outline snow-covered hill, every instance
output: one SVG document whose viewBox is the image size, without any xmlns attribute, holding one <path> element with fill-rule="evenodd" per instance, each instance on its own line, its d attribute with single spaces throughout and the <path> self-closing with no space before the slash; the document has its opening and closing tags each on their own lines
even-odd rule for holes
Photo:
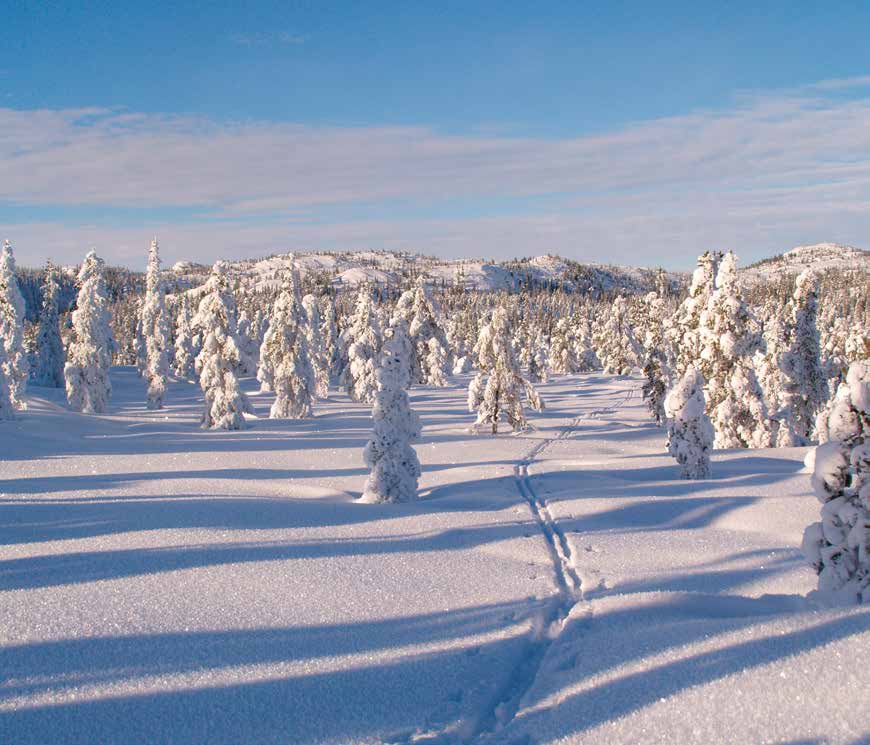
<svg viewBox="0 0 870 745">
<path fill-rule="evenodd" d="M 296 268 L 303 276 L 314 274 L 322 281 L 338 286 L 354 287 L 362 283 L 402 286 L 421 276 L 436 284 L 461 284 L 469 289 L 485 291 L 513 291 L 530 284 L 539 286 L 546 285 L 596 292 L 619 290 L 641 292 L 652 288 L 656 280 L 655 270 L 597 264 L 584 264 L 551 255 L 501 262 L 472 259 L 443 260 L 425 255 L 376 251 L 365 252 L 280 254 L 257 260 L 243 260 L 232 263 L 234 273 L 252 287 L 261 290 L 277 285 L 284 270 L 290 265 L 291 257 Z M 172 273 L 175 278 L 196 286 L 204 281 L 209 269 L 204 266 L 182 261 L 173 266 Z M 679 283 L 685 279 L 684 274 L 669 272 L 671 282 Z"/>
<path fill-rule="evenodd" d="M 795 274 L 809 268 L 819 271 L 832 270 L 857 270 L 870 272 L 870 251 L 833 243 L 822 243 L 812 245 L 798 246 L 780 255 L 765 259 L 746 268 L 745 275 L 762 279 L 786 273 Z"/>
</svg>

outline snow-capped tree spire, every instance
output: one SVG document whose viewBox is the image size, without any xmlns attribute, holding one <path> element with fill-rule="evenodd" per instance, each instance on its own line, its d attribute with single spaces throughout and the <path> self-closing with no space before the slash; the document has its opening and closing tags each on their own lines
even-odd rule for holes
<svg viewBox="0 0 870 745">
<path fill-rule="evenodd" d="M 147 394 L 147 408 L 152 409 L 162 409 L 166 389 L 169 367 L 169 337 L 168 318 L 165 300 L 165 290 L 160 274 L 160 263 L 158 242 L 155 236 L 150 246 L 146 276 L 146 291 L 141 313 L 141 325 L 145 346 L 145 375 L 148 383 Z"/>
<path fill-rule="evenodd" d="M 35 377 L 37 384 L 48 387 L 59 388 L 64 386 L 65 352 L 60 334 L 58 300 L 59 288 L 57 269 L 49 259 L 46 265 L 43 287 L 43 300 L 36 340 L 37 355 Z"/>
<path fill-rule="evenodd" d="M 201 420 L 202 428 L 218 428 L 230 430 L 242 429 L 246 426 L 244 415 L 251 407 L 239 386 L 236 371 L 240 361 L 239 349 L 233 334 L 235 319 L 235 302 L 230 288 L 226 262 L 218 261 L 214 266 L 196 315 L 193 320 L 193 327 L 202 334 L 202 348 L 196 359 L 196 365 L 205 399 L 205 407 Z"/>
<path fill-rule="evenodd" d="M 490 323 L 483 328 L 474 349 L 480 371 L 470 383 L 468 393 L 469 410 L 478 414 L 472 429 L 476 432 L 486 424 L 491 425 L 492 434 L 497 433 L 499 421 L 506 420 L 515 432 L 524 430 L 527 426 L 522 400 L 524 394 L 530 407 L 538 411 L 543 410 L 544 404 L 534 386 L 522 377 L 513 348 L 510 318 L 505 308 L 497 307 L 493 312 Z"/>
<path fill-rule="evenodd" d="M 260 367 L 257 376 L 265 390 L 274 390 L 276 397 L 270 412 L 270 418 L 306 418 L 311 416 L 316 384 L 307 344 L 305 313 L 299 298 L 295 270 L 289 268 L 284 275 L 281 290 L 272 310 L 269 327 L 265 335 L 260 351 Z"/>
<path fill-rule="evenodd" d="M 411 443 L 420 435 L 420 423 L 417 414 L 411 410 L 407 390 L 410 380 L 410 344 L 407 335 L 407 323 L 401 319 L 395 319 L 395 324 L 387 329 L 376 375 L 377 387 L 373 409 L 373 433 L 364 450 L 364 462 L 372 469 L 364 488 L 363 500 L 369 502 L 408 502 L 416 499 L 420 469 L 419 461 Z"/>
<path fill-rule="evenodd" d="M 4 370 L 13 406 L 18 409 L 27 408 L 24 398 L 29 370 L 28 358 L 23 344 L 25 307 L 15 274 L 15 261 L 11 243 L 6 239 L 0 257 L 0 337 L 5 351 Z"/>
<path fill-rule="evenodd" d="M 72 314 L 74 340 L 70 346 L 64 372 L 68 402 L 73 409 L 86 413 L 103 413 L 106 409 L 111 392 L 111 386 L 108 373 L 115 345 L 110 326 L 110 318 L 104 273 L 105 265 L 93 250 L 87 254 L 78 276 L 79 290 L 76 309 Z"/>
</svg>

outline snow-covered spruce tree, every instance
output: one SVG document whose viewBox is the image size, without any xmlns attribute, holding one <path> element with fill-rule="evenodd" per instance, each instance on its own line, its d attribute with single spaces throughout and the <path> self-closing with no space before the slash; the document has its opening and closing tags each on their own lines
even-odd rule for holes
<svg viewBox="0 0 870 745">
<path fill-rule="evenodd" d="M 771 444 L 775 446 L 788 446 L 791 440 L 787 427 L 781 427 L 780 422 L 783 417 L 783 390 L 784 378 L 780 365 L 781 360 L 787 349 L 787 328 L 777 303 L 771 300 L 764 304 L 763 315 L 762 347 L 754 353 L 753 363 L 757 378 L 763 392 L 771 424 Z M 786 434 L 782 442 L 779 438 Z"/>
<path fill-rule="evenodd" d="M 468 400 L 469 411 L 478 413 L 472 431 L 479 432 L 484 425 L 491 425 L 492 434 L 497 434 L 499 421 L 506 420 L 514 431 L 522 431 L 528 427 L 521 398 L 524 394 L 532 410 L 543 411 L 544 404 L 534 386 L 522 377 L 512 344 L 512 332 L 510 318 L 505 307 L 497 307 L 493 312 L 490 323 L 482 328 L 474 350 L 477 359 L 479 372 L 469 385 Z"/>
<path fill-rule="evenodd" d="M 202 346 L 195 363 L 206 402 L 200 424 L 205 428 L 236 430 L 246 427 L 244 413 L 250 410 L 250 405 L 239 387 L 237 373 L 240 357 L 237 343 L 232 333 L 235 315 L 234 299 L 229 283 L 226 262 L 217 261 L 205 286 L 205 292 L 192 323 L 194 330 L 202 334 Z"/>
<path fill-rule="evenodd" d="M 428 355 L 424 358 L 426 373 L 426 384 L 432 386 L 443 387 L 448 384 L 444 371 L 447 363 L 447 356 L 445 348 L 437 338 L 433 336 L 428 343 Z"/>
<path fill-rule="evenodd" d="M 186 294 L 182 294 L 178 311 L 175 343 L 174 372 L 182 379 L 192 379 L 195 374 L 195 365 L 196 351 L 192 326 L 189 300 Z"/>
<path fill-rule="evenodd" d="M 588 320 L 584 319 L 578 319 L 574 324 L 573 330 L 574 346 L 574 355 L 576 362 L 578 372 L 584 372 L 602 369 L 602 365 L 599 360 L 593 347 L 591 329 Z"/>
<path fill-rule="evenodd" d="M 115 344 L 111 332 L 103 260 L 92 250 L 87 255 L 78 274 L 79 290 L 76 303 L 76 309 L 72 314 L 73 340 L 69 347 L 64 372 L 68 402 L 72 409 L 86 413 L 103 413 L 106 409 L 111 392 L 111 387 L 108 374 Z"/>
<path fill-rule="evenodd" d="M 315 378 L 315 387 L 314 392 L 317 398 L 324 399 L 328 397 L 330 378 L 330 368 L 327 357 L 323 334 L 323 323 L 317 298 L 312 294 L 306 294 L 301 301 L 307 319 L 306 332 L 306 339 Z"/>
<path fill-rule="evenodd" d="M 144 296 L 137 299 L 136 310 L 136 318 L 135 339 L 134 343 L 136 359 L 136 366 L 139 376 L 144 378 L 147 373 L 147 365 L 148 361 L 147 350 L 147 346 L 142 315 L 144 308 L 145 300 Z"/>
<path fill-rule="evenodd" d="M 439 369 L 431 369 L 429 365 L 439 363 L 446 366 L 448 354 L 448 346 L 445 334 L 438 320 L 440 313 L 434 300 L 421 279 L 414 288 L 403 293 L 398 302 L 392 318 L 405 320 L 408 324 L 408 333 L 414 354 L 411 360 L 411 383 L 416 384 L 442 386 L 447 384 L 443 367 Z M 434 338 L 442 350 L 433 354 L 430 342 Z"/>
<path fill-rule="evenodd" d="M 705 412 L 704 385 L 704 378 L 696 368 L 690 367 L 668 394 L 665 400 L 665 411 L 668 418 L 668 451 L 681 466 L 681 477 L 689 479 L 705 479 L 711 476 L 709 453 L 713 446 L 714 434 L 713 427 Z"/>
<path fill-rule="evenodd" d="M 355 311 L 343 336 L 347 348 L 348 362 L 342 375 L 342 383 L 352 400 L 360 402 L 373 402 L 376 391 L 376 381 L 377 357 L 381 342 L 380 326 L 372 306 L 370 287 L 362 286 L 358 293 Z"/>
<path fill-rule="evenodd" d="M 11 244 L 7 239 L 0 254 L 0 337 L 5 351 L 4 370 L 13 406 L 18 409 L 26 408 L 24 397 L 29 371 L 29 361 L 24 346 L 24 323 L 25 307 L 15 274 L 15 260 Z"/>
<path fill-rule="evenodd" d="M 34 379 L 37 384 L 48 387 L 59 388 L 64 386 L 64 376 L 65 354 L 60 334 L 58 300 L 59 288 L 57 269 L 49 259 L 46 265 L 43 289 L 43 299 L 36 340 L 37 357 Z"/>
<path fill-rule="evenodd" d="M 160 275 L 160 263 L 158 243 L 156 237 L 151 243 L 146 274 L 146 291 L 141 310 L 141 332 L 144 339 L 145 353 L 145 367 L 144 372 L 147 383 L 147 399 L 146 404 L 148 409 L 162 409 L 169 371 L 169 321 L 165 298 L 165 288 Z"/>
<path fill-rule="evenodd" d="M 614 299 L 606 318 L 599 326 L 593 337 L 593 342 L 597 356 L 601 362 L 605 373 L 617 375 L 628 375 L 638 361 L 639 346 L 629 323 L 627 302 L 620 296 Z"/>
<path fill-rule="evenodd" d="M 821 367 L 819 334 L 816 323 L 818 299 L 815 275 L 810 270 L 806 270 L 796 277 L 794 292 L 790 306 L 790 321 L 789 346 L 780 363 L 784 377 L 783 394 L 783 417 L 780 424 L 781 431 L 779 441 L 780 445 L 805 445 L 811 441 L 815 417 L 828 398 L 827 379 Z"/>
<path fill-rule="evenodd" d="M 295 270 L 289 268 L 284 275 L 280 292 L 273 306 L 269 326 L 260 350 L 260 366 L 257 377 L 265 389 L 274 391 L 276 397 L 270 411 L 270 418 L 289 418 L 298 419 L 310 417 L 316 388 L 315 374 L 311 364 L 306 336 L 306 319 L 299 295 Z"/>
<path fill-rule="evenodd" d="M 258 370 L 258 348 L 259 344 L 258 331 L 255 327 L 253 318 L 247 309 L 243 309 L 238 317 L 236 332 L 237 341 L 239 345 L 240 357 L 239 374 L 243 376 L 256 375 Z"/>
<path fill-rule="evenodd" d="M 646 379 L 642 389 L 644 399 L 653 417 L 659 425 L 663 425 L 666 419 L 664 407 L 664 399 L 667 393 L 669 375 L 666 361 L 665 340 L 665 319 L 666 311 L 663 299 L 655 291 L 645 295 L 644 304 L 646 309 L 645 334 L 643 342 L 643 372 Z"/>
<path fill-rule="evenodd" d="M 553 374 L 562 375 L 574 373 L 580 368 L 576 356 L 574 333 L 569 319 L 562 318 L 557 321 L 550 338 L 549 358 L 550 362 L 550 370 Z"/>
<path fill-rule="evenodd" d="M 802 544 L 803 552 L 818 574 L 818 589 L 823 595 L 851 603 L 870 603 L 870 359 L 852 363 L 838 392 L 828 420 L 830 440 L 816 448 L 812 484 L 815 494 L 822 504 L 821 521 L 810 525 L 805 532 Z"/>
<path fill-rule="evenodd" d="M 365 486 L 362 499 L 367 502 L 407 502 L 417 499 L 418 480 L 421 472 L 419 461 L 411 443 L 418 438 L 421 430 L 419 417 L 411 410 L 407 391 L 410 381 L 410 355 L 411 345 L 407 337 L 407 323 L 398 318 L 396 324 L 387 329 L 376 375 L 377 387 L 373 409 L 373 433 L 364 450 L 364 462 L 372 469 Z"/>
<path fill-rule="evenodd" d="M 716 434 L 715 448 L 770 447 L 770 422 L 761 388 L 757 381 L 753 365 L 753 355 L 761 346 L 761 335 L 756 321 L 743 299 L 738 285 L 736 257 L 729 251 L 720 261 L 716 281 L 716 287 L 699 319 L 699 339 L 701 351 L 698 366 L 706 381 L 705 395 L 707 410 Z"/>
<path fill-rule="evenodd" d="M 336 316 L 335 300 L 329 295 L 325 295 L 320 301 L 322 320 L 321 333 L 323 342 L 324 358 L 327 367 L 330 385 L 335 382 L 340 372 L 340 342 Z"/>
<path fill-rule="evenodd" d="M 715 290 L 715 281 L 718 271 L 718 265 L 722 254 L 706 252 L 699 257 L 688 291 L 688 294 L 678 309 L 673 323 L 669 329 L 671 346 L 676 350 L 675 373 L 678 377 L 683 375 L 688 368 L 694 366 L 699 362 L 701 350 L 700 331 L 699 327 L 701 314 L 706 308 L 709 300 Z"/>
<path fill-rule="evenodd" d="M 0 420 L 11 420 L 16 418 L 16 410 L 13 404 L 11 392 L 7 377 L 4 371 L 6 366 L 5 351 L 0 344 Z"/>
</svg>

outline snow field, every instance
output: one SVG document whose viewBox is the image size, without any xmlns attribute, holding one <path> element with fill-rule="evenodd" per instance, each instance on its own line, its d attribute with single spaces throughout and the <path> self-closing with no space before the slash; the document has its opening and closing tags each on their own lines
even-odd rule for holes
<svg viewBox="0 0 870 745">
<path fill-rule="evenodd" d="M 195 384 L 170 381 L 164 411 L 145 410 L 142 383 L 132 368 L 112 368 L 113 397 L 106 416 L 82 416 L 66 409 L 62 391 L 31 387 L 28 416 L 2 424 L 0 478 L 0 743 L 558 743 L 859 741 L 870 735 L 865 693 L 870 687 L 870 614 L 867 609 L 817 610 L 802 597 L 817 584 L 799 552 L 801 533 L 819 514 L 803 462 L 807 448 L 714 452 L 712 480 L 683 481 L 640 397 L 638 379 L 591 374 L 563 376 L 539 387 L 548 409 L 529 416 L 535 429 L 521 435 L 470 435 L 463 377 L 447 388 L 413 388 L 410 404 L 422 417 L 420 502 L 405 504 L 358 504 L 367 473 L 361 451 L 371 432 L 370 407 L 333 392 L 309 420 L 269 420 L 272 395 L 255 393 L 255 380 L 242 380 L 259 417 L 243 431 L 201 431 L 201 393 Z"/>
</svg>

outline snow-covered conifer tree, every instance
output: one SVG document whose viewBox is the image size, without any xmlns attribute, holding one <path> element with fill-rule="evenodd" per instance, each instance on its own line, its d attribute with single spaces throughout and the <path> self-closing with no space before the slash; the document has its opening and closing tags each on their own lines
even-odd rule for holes
<svg viewBox="0 0 870 745">
<path fill-rule="evenodd" d="M 699 257 L 688 291 L 688 294 L 678 309 L 674 322 L 669 329 L 672 347 L 676 350 L 676 376 L 682 376 L 688 368 L 697 365 L 700 359 L 701 348 L 700 333 L 700 317 L 715 289 L 715 281 L 718 271 L 718 265 L 722 254 L 706 252 Z"/>
<path fill-rule="evenodd" d="M 715 448 L 769 447 L 771 428 L 763 393 L 756 377 L 752 360 L 755 353 L 761 346 L 761 337 L 758 325 L 742 298 L 738 284 L 735 255 L 729 251 L 720 261 L 716 281 L 716 287 L 699 319 L 700 356 L 698 366 L 706 381 L 705 394 L 707 409 L 716 434 Z"/>
<path fill-rule="evenodd" d="M 711 476 L 709 453 L 713 446 L 714 434 L 713 428 L 705 412 L 704 385 L 704 378 L 696 368 L 690 367 L 668 394 L 665 400 L 665 411 L 668 418 L 668 450 L 681 466 L 681 477 L 689 479 L 705 479 Z"/>
<path fill-rule="evenodd" d="M 561 318 L 556 323 L 550 338 L 550 347 L 549 351 L 550 369 L 553 374 L 560 375 L 570 374 L 580 369 L 576 356 L 574 333 L 569 319 Z"/>
<path fill-rule="evenodd" d="M 330 385 L 334 382 L 340 371 L 340 342 L 336 316 L 335 300 L 329 295 L 325 295 L 321 300 L 322 334 L 324 357 L 328 372 Z"/>
<path fill-rule="evenodd" d="M 145 375 L 147 382 L 147 409 L 162 409 L 169 371 L 169 322 L 165 299 L 165 288 L 160 275 L 159 243 L 155 237 L 150 246 L 146 276 L 146 291 L 141 310 L 141 332 L 144 339 L 145 351 Z"/>
<path fill-rule="evenodd" d="M 255 327 L 252 316 L 247 309 L 243 309 L 238 316 L 236 335 L 239 346 L 240 357 L 239 374 L 243 376 L 256 375 L 258 370 L 258 348 L 259 344 L 258 331 Z"/>
<path fill-rule="evenodd" d="M 312 294 L 306 294 L 301 301 L 307 319 L 306 332 L 306 338 L 315 380 L 315 387 L 314 391 L 317 398 L 324 399 L 328 396 L 330 379 L 330 368 L 325 347 L 323 333 L 323 321 L 321 317 L 319 304 L 316 297 Z"/>
<path fill-rule="evenodd" d="M 821 521 L 810 525 L 805 532 L 802 547 L 805 555 L 819 575 L 818 588 L 822 594 L 850 603 L 870 603 L 870 436 L 870 359 L 853 363 L 839 389 L 827 423 L 830 440 L 816 448 L 812 484 L 815 494 L 822 504 Z"/>
<path fill-rule="evenodd" d="M 442 387 L 447 385 L 447 380 L 444 371 L 447 361 L 446 350 L 437 337 L 434 336 L 429 339 L 428 346 L 429 352 L 425 359 L 426 376 L 426 384 L 431 386 Z"/>
<path fill-rule="evenodd" d="M 37 359 L 34 378 L 37 384 L 48 387 L 59 388 L 64 386 L 64 376 L 65 354 L 60 334 L 58 300 L 59 288 L 57 269 L 49 259 L 46 265 L 43 289 L 43 300 L 36 340 Z"/>
<path fill-rule="evenodd" d="M 666 419 L 664 407 L 664 399 L 667 393 L 668 370 L 666 364 L 665 339 L 665 311 L 664 302 L 657 293 L 652 292 L 645 295 L 644 302 L 646 310 L 646 329 L 643 344 L 643 370 L 646 380 L 642 388 L 643 396 L 651 413 L 658 424 L 663 425 Z"/>
<path fill-rule="evenodd" d="M 342 383 L 350 396 L 354 401 L 373 402 L 376 391 L 376 381 L 377 357 L 381 342 L 380 327 L 372 306 L 370 289 L 364 285 L 359 291 L 354 314 L 343 336 L 348 352 L 348 363 L 342 376 Z"/>
<path fill-rule="evenodd" d="M 779 426 L 785 429 L 778 440 L 781 445 L 805 445 L 812 439 L 815 417 L 828 399 L 827 379 L 821 367 L 819 334 L 816 322 L 818 300 L 815 275 L 809 270 L 805 270 L 796 278 L 795 289 L 790 306 L 790 320 L 789 347 L 780 364 L 785 379 L 783 389 L 784 415 Z"/>
<path fill-rule="evenodd" d="M 12 401 L 11 390 L 4 370 L 6 366 L 5 351 L 0 344 L 0 420 L 11 420 L 16 418 L 16 411 Z"/>
<path fill-rule="evenodd" d="M 269 326 L 260 350 L 260 365 L 258 378 L 265 389 L 275 391 L 276 398 L 270 410 L 270 418 L 309 418 L 312 414 L 312 406 L 316 387 L 315 374 L 311 364 L 306 336 L 306 319 L 299 295 L 295 270 L 287 269 L 284 275 L 281 289 L 272 309 Z"/>
<path fill-rule="evenodd" d="M 76 309 L 72 314 L 73 340 L 69 347 L 64 373 L 68 403 L 73 409 L 86 413 L 103 413 L 106 409 L 111 392 L 111 387 L 108 374 L 115 345 L 111 332 L 103 260 L 92 250 L 87 255 L 78 274 L 79 289 Z"/>
<path fill-rule="evenodd" d="M 411 362 L 411 383 L 438 386 L 446 385 L 445 369 L 430 369 L 430 363 L 440 363 L 446 366 L 448 345 L 445 334 L 439 322 L 439 310 L 427 287 L 420 280 L 414 288 L 403 293 L 398 302 L 393 315 L 394 319 L 406 320 L 408 324 L 408 332 L 414 353 Z M 442 351 L 433 353 L 430 341 L 435 338 Z"/>
<path fill-rule="evenodd" d="M 603 367 L 606 374 L 625 375 L 629 374 L 638 361 L 638 355 L 640 348 L 629 323 L 628 308 L 624 297 L 619 296 L 615 298 L 604 321 L 598 325 L 597 331 L 592 338 L 597 356 Z"/>
<path fill-rule="evenodd" d="M 176 331 L 174 367 L 175 373 L 183 379 L 192 379 L 195 374 L 195 366 L 196 350 L 193 333 L 189 299 L 186 294 L 182 294 L 179 303 Z"/>
<path fill-rule="evenodd" d="M 13 406 L 18 409 L 26 408 L 24 397 L 29 370 L 29 361 L 24 346 L 24 323 L 25 307 L 15 274 L 15 260 L 11 244 L 7 239 L 0 254 L 0 339 L 4 348 L 4 370 Z"/>
<path fill-rule="evenodd" d="M 470 383 L 468 393 L 469 410 L 478 414 L 472 429 L 476 432 L 489 423 L 493 434 L 497 433 L 499 421 L 506 420 L 515 432 L 526 429 L 527 425 L 522 399 L 524 394 L 531 409 L 542 411 L 544 404 L 534 386 L 522 377 L 513 348 L 510 318 L 505 307 L 497 307 L 493 312 L 490 323 L 482 328 L 474 350 L 480 371 Z"/>
<path fill-rule="evenodd" d="M 239 387 L 237 373 L 240 357 L 238 346 L 233 334 L 235 315 L 235 302 L 229 283 L 226 262 L 218 261 L 214 266 L 193 321 L 193 328 L 202 334 L 202 346 L 195 362 L 205 400 L 205 406 L 201 420 L 202 428 L 236 430 L 246 427 L 244 413 L 250 410 L 250 405 Z"/>
<path fill-rule="evenodd" d="M 411 444 L 420 435 L 420 422 L 416 413 L 411 410 L 407 390 L 410 380 L 410 354 L 411 346 L 407 337 L 407 323 L 401 319 L 396 319 L 396 324 L 387 329 L 376 375 L 377 387 L 372 415 L 374 423 L 372 436 L 364 449 L 364 461 L 371 471 L 363 492 L 363 500 L 369 502 L 406 502 L 417 499 L 417 487 L 421 470 L 418 458 Z"/>
</svg>

